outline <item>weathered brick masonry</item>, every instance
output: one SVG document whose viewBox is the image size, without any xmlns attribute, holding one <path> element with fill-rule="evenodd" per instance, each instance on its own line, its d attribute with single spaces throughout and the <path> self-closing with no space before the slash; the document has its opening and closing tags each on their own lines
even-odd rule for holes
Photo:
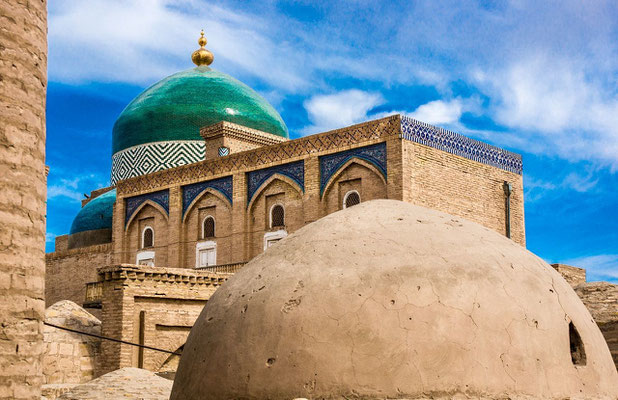
<svg viewBox="0 0 618 400">
<path fill-rule="evenodd" d="M 0 233 L 0 399 L 39 399 L 42 379 L 42 322 L 44 310 L 44 270 L 46 171 L 44 163 L 45 155 L 45 110 L 47 54 L 47 20 L 46 1 L 0 1 L 0 220 L 2 224 Z"/>
<path fill-rule="evenodd" d="M 224 276 L 199 271 L 128 265 L 121 265 L 99 269 L 99 283 L 102 287 L 103 325 L 102 335 L 175 352 L 185 343 L 189 331 L 208 299 L 220 284 L 225 280 Z M 103 340 L 99 375 L 127 366 L 134 366 L 156 371 L 160 369 L 171 356 L 168 354 Z"/>
<path fill-rule="evenodd" d="M 45 300 L 46 308 L 61 300 L 70 300 L 79 305 L 83 305 L 86 293 L 86 287 L 84 283 L 96 281 L 98 277 L 97 268 L 104 266 L 112 265 L 112 244 L 110 243 L 85 247 L 76 249 L 59 248 L 57 239 L 55 252 L 46 254 L 46 281 Z"/>
<path fill-rule="evenodd" d="M 205 216 L 213 215 L 217 228 L 215 237 L 208 239 L 216 242 L 216 264 L 226 264 L 250 260 L 264 250 L 266 234 L 282 229 L 291 233 L 308 223 L 343 208 L 344 194 L 357 191 L 362 201 L 383 198 L 402 200 L 446 212 L 472 220 L 503 234 L 507 233 L 507 200 L 504 185 L 509 184 L 512 189 L 508 202 L 510 210 L 510 233 L 513 240 L 525 247 L 523 192 L 520 156 L 516 155 L 450 132 L 395 115 L 390 117 L 307 137 L 213 158 L 200 162 L 118 182 L 114 219 L 114 263 L 135 263 L 145 226 L 152 226 L 157 233 L 151 250 L 156 254 L 155 265 L 178 268 L 192 268 L 196 266 L 196 244 L 207 239 L 200 236 Z M 282 204 L 286 210 L 285 227 L 270 226 L 270 211 L 275 204 Z M 214 131 L 242 131 L 244 127 L 229 123 L 205 128 L 203 134 L 208 140 Z M 187 191 L 200 192 L 187 200 Z"/>
</svg>

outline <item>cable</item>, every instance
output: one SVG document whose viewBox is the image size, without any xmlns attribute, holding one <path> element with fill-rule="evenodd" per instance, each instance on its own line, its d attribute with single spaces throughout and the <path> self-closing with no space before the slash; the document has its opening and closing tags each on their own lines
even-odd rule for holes
<svg viewBox="0 0 618 400">
<path fill-rule="evenodd" d="M 152 350 L 171 354 L 181 356 L 181 353 L 174 352 L 153 347 L 145 345 L 142 345 L 118 339 L 112 338 L 90 333 L 79 331 L 74 329 L 56 325 L 46 322 L 44 322 L 45 325 L 53 327 L 59 329 L 75 333 L 93 337 L 111 341 L 143 348 Z"/>
</svg>

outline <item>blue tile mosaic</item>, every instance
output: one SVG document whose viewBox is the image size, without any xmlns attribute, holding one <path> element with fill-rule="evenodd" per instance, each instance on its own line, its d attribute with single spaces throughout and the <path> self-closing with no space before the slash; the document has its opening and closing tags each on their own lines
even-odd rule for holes
<svg viewBox="0 0 618 400">
<path fill-rule="evenodd" d="M 233 177 L 231 176 L 224 177 L 212 180 L 186 185 L 182 187 L 183 205 L 183 211 L 182 213 L 183 217 L 191 204 L 196 198 L 208 188 L 213 189 L 221 193 L 232 205 L 233 199 Z"/>
<path fill-rule="evenodd" d="M 401 116 L 401 130 L 403 138 L 463 157 L 521 175 L 523 172 L 523 163 L 521 155 L 478 141 L 456 133 L 421 122 L 405 116 Z"/>
<path fill-rule="evenodd" d="M 264 169 L 248 172 L 247 177 L 248 193 L 247 206 L 248 206 L 257 190 L 267 180 L 274 174 L 281 174 L 295 181 L 301 188 L 304 192 L 304 161 L 291 162 L 293 163 L 284 164 Z"/>
<path fill-rule="evenodd" d="M 145 202 L 149 200 L 155 203 L 160 205 L 169 215 L 169 190 L 164 190 L 136 196 L 125 199 L 125 226 L 130 219 L 140 206 Z"/>
<path fill-rule="evenodd" d="M 70 231 L 71 234 L 92 230 L 107 229 L 112 229 L 113 208 L 116 198 L 116 189 L 113 189 L 89 201 L 79 212 L 73 221 Z"/>
<path fill-rule="evenodd" d="M 322 195 L 326 185 L 330 179 L 345 163 L 354 158 L 358 158 L 368 162 L 375 166 L 383 175 L 385 179 L 387 178 L 386 143 L 382 142 L 377 144 L 353 149 L 341 152 L 326 155 L 319 157 L 320 169 L 320 192 Z"/>
</svg>

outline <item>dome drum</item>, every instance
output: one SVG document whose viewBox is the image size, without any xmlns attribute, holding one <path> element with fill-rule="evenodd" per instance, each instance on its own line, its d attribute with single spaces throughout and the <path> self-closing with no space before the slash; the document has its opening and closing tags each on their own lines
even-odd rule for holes
<svg viewBox="0 0 618 400">
<path fill-rule="evenodd" d="M 78 213 L 73 221 L 68 239 L 68 249 L 83 247 L 105 243 L 110 243 L 112 240 L 112 230 L 113 208 L 116 198 L 116 189 L 111 189 L 87 202 Z"/>
<path fill-rule="evenodd" d="M 135 176 L 181 165 L 204 160 L 204 144 L 200 134 L 201 129 L 225 121 L 287 139 L 288 135 L 287 127 L 275 109 L 263 98 L 245 84 L 223 73 L 202 65 L 172 75 L 156 83 L 137 96 L 123 111 L 115 123 L 112 138 L 112 183 Z"/>
</svg>

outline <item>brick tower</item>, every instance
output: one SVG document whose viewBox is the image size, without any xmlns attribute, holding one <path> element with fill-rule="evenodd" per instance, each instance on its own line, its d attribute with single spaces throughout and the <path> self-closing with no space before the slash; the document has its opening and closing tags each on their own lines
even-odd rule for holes
<svg viewBox="0 0 618 400">
<path fill-rule="evenodd" d="M 41 396 L 42 322 L 44 311 L 44 281 L 45 261 L 44 257 L 46 200 L 45 134 L 45 108 L 47 77 L 47 12 L 45 0 L 0 1 L 0 243 L 0 399 L 35 399 Z"/>
</svg>

